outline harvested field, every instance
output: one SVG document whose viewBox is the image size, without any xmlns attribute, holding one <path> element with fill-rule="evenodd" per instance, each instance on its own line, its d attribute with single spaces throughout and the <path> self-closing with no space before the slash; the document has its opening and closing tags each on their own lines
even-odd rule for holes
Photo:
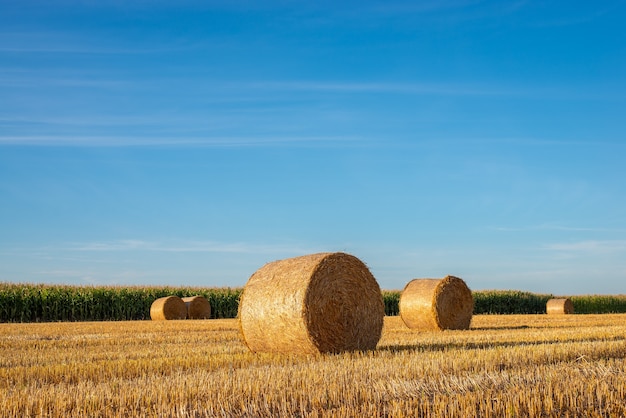
<svg viewBox="0 0 626 418">
<path fill-rule="evenodd" d="M 286 354 L 253 354 L 243 343 L 236 320 L 94 322 L 81 323 L 0 324 L 0 408 L 5 416 L 37 416 L 56 417 L 144 415 L 181 417 L 198 416 L 450 416 L 626 416 L 626 314 L 606 315 L 475 315 L 470 330 L 421 332 L 408 329 L 399 317 L 386 317 L 381 339 L 375 351 L 304 355 Z"/>
</svg>

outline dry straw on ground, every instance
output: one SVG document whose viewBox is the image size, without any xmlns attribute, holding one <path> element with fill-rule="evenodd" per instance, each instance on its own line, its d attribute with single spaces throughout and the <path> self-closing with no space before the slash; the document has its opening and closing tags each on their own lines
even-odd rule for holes
<svg viewBox="0 0 626 418">
<path fill-rule="evenodd" d="M 574 314 L 574 307 L 572 301 L 568 298 L 554 298 L 547 301 L 546 308 L 546 314 Z"/>
<path fill-rule="evenodd" d="M 182 299 L 186 306 L 188 319 L 209 319 L 211 315 L 211 307 L 208 301 L 204 296 L 200 296 L 183 297 Z"/>
<path fill-rule="evenodd" d="M 152 320 L 170 320 L 185 319 L 187 316 L 187 308 L 182 299 L 177 296 L 168 296 L 157 299 L 153 302 L 150 309 L 150 316 Z"/>
<path fill-rule="evenodd" d="M 404 323 L 411 329 L 430 330 L 459 329 L 469 329 L 474 306 L 472 294 L 470 290 L 462 279 L 452 276 L 448 276 L 442 279 L 414 279 L 407 284 L 401 294 L 399 305 L 400 315 Z"/>
<path fill-rule="evenodd" d="M 384 314 L 384 305 L 379 285 L 365 264 L 355 257 L 344 253 L 318 253 L 269 263 L 257 270 L 249 279 L 240 298 L 238 316 L 245 343 L 252 352 L 310 353 L 333 353 L 357 350 L 370 350 L 375 348 L 381 336 Z"/>
</svg>

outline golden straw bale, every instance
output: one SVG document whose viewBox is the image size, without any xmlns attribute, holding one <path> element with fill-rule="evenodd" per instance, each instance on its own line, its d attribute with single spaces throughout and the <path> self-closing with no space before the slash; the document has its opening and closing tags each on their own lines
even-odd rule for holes
<svg viewBox="0 0 626 418">
<path fill-rule="evenodd" d="M 186 306 L 188 319 L 209 319 L 211 316 L 211 307 L 208 301 L 205 297 L 197 295 L 199 296 L 186 297 L 182 298 L 182 299 Z"/>
<path fill-rule="evenodd" d="M 167 296 L 155 300 L 152 304 L 150 310 L 150 316 L 152 320 L 170 320 L 185 319 L 187 315 L 187 308 L 182 299 L 177 296 Z"/>
<path fill-rule="evenodd" d="M 469 329 L 474 305 L 472 293 L 463 280 L 453 276 L 447 276 L 442 279 L 414 279 L 407 284 L 401 294 L 399 305 L 399 309 L 402 320 L 410 329 L 429 330 L 436 330 L 453 329 L 458 330 Z"/>
<path fill-rule="evenodd" d="M 271 262 L 263 266 L 250 277 L 240 297 L 238 315 L 241 331 L 246 345 L 254 352 L 309 353 L 336 353 L 346 351 L 375 349 L 383 331 L 384 305 L 379 285 L 365 264 L 355 257 L 344 253 L 319 253 Z"/>
<path fill-rule="evenodd" d="M 574 307 L 572 301 L 568 298 L 554 298 L 547 301 L 546 308 L 546 314 L 574 314 Z"/>
</svg>

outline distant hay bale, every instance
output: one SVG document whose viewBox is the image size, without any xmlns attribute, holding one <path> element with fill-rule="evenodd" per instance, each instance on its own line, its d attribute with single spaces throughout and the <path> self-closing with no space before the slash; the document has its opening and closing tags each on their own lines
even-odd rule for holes
<svg viewBox="0 0 626 418">
<path fill-rule="evenodd" d="M 152 320 L 172 320 L 185 319 L 187 315 L 187 308 L 182 299 L 177 296 L 167 296 L 155 300 L 152 304 L 150 310 L 150 316 Z"/>
<path fill-rule="evenodd" d="M 375 349 L 381 336 L 384 316 L 384 306 L 381 291 L 377 282 L 365 264 L 355 257 L 344 253 L 318 253 L 268 263 L 255 272 L 248 281 L 240 298 L 238 315 L 240 326 L 246 345 L 254 352 L 309 353 L 335 353 L 347 351 Z"/>
<path fill-rule="evenodd" d="M 402 320 L 410 329 L 429 330 L 442 330 L 446 329 L 459 330 L 469 329 L 472 317 L 474 304 L 472 294 L 470 290 L 462 279 L 452 276 L 447 276 L 442 279 L 414 279 L 406 285 L 400 296 L 399 309 Z"/>
<path fill-rule="evenodd" d="M 554 298 L 547 301 L 546 306 L 546 314 L 574 314 L 574 307 L 572 301 L 568 298 Z"/>
<path fill-rule="evenodd" d="M 211 307 L 208 301 L 205 297 L 201 296 L 194 296 L 190 297 L 185 297 L 181 300 L 185 303 L 187 311 L 187 319 L 209 319 L 211 316 Z"/>
</svg>

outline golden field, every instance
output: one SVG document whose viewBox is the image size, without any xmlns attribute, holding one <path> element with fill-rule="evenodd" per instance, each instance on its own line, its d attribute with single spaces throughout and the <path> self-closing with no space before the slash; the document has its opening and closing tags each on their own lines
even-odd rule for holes
<svg viewBox="0 0 626 418">
<path fill-rule="evenodd" d="M 597 315 L 475 315 L 470 331 L 418 332 L 407 329 L 399 317 L 386 317 L 383 335 L 376 351 L 312 356 L 250 353 L 242 341 L 236 319 L 184 321 L 147 321 L 68 323 L 0 324 L 0 417 L 146 416 L 179 417 L 353 416 L 498 417 L 619 417 L 626 416 L 626 314 Z"/>
</svg>

